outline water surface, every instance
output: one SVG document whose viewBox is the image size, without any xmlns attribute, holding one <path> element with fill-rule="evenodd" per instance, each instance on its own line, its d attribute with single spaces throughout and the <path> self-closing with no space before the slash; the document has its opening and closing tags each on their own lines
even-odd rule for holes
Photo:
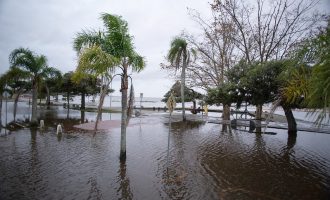
<svg viewBox="0 0 330 200">
<path fill-rule="evenodd" d="M 173 122 L 170 135 L 170 152 L 168 169 L 167 162 L 168 114 L 152 114 L 131 120 L 127 133 L 127 163 L 119 163 L 120 129 L 111 129 L 107 131 L 99 132 L 93 137 L 91 132 L 83 131 L 71 127 L 86 120 L 92 120 L 96 113 L 85 113 L 85 119 L 81 120 L 79 111 L 70 111 L 69 116 L 60 108 L 54 108 L 50 111 L 45 111 L 40 114 L 46 121 L 47 128 L 43 131 L 36 129 L 21 129 L 0 137 L 0 199 L 330 199 L 330 136 L 326 134 L 299 132 L 297 138 L 288 138 L 285 130 L 267 129 L 277 135 L 264 134 L 260 135 L 243 131 L 232 131 L 232 133 L 220 133 L 221 125 L 195 122 Z M 61 138 L 56 135 L 55 128 L 57 123 L 64 124 L 64 133 Z M 107 114 L 103 118 L 119 119 L 121 114 Z"/>
</svg>

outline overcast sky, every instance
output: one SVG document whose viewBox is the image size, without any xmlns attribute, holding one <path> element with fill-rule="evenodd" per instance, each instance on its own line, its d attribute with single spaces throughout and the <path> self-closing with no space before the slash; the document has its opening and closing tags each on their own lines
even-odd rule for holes
<svg viewBox="0 0 330 200">
<path fill-rule="evenodd" d="M 73 49 L 73 39 L 76 33 L 84 29 L 97 29 L 102 28 L 102 22 L 99 14 L 105 12 L 120 15 L 128 22 L 130 34 L 134 36 L 134 42 L 137 52 L 144 56 L 147 62 L 146 69 L 138 74 L 134 73 L 132 76 L 136 95 L 142 92 L 147 97 L 162 97 L 169 89 L 175 80 L 170 79 L 165 71 L 160 70 L 160 63 L 164 61 L 164 57 L 168 51 L 171 39 L 182 32 L 183 30 L 192 31 L 196 30 L 195 24 L 188 15 L 187 7 L 197 9 L 202 13 L 208 14 L 210 10 L 208 2 L 199 0 L 140 0 L 136 1 L 130 0 L 81 0 L 77 1 L 63 0 L 0 0 L 0 73 L 4 73 L 9 67 L 8 56 L 13 49 L 20 47 L 28 48 L 36 53 L 45 55 L 48 59 L 48 65 L 59 69 L 63 72 L 74 71 L 77 64 L 77 56 Z M 113 83 L 113 88 L 116 90 L 115 95 L 120 95 L 119 91 L 119 78 Z"/>
<path fill-rule="evenodd" d="M 48 59 L 49 66 L 58 68 L 63 72 L 74 71 L 77 64 L 77 58 L 76 54 L 73 50 L 73 39 L 76 33 L 84 29 L 97 29 L 102 28 L 102 22 L 99 17 L 102 12 L 120 15 L 128 22 L 130 34 L 134 36 L 134 41 L 137 52 L 144 56 L 147 62 L 146 69 L 139 74 L 133 74 L 133 79 L 136 97 L 143 92 L 145 97 L 162 97 L 169 89 L 175 81 L 169 78 L 165 71 L 160 70 L 160 63 L 164 61 L 164 57 L 167 53 L 172 38 L 184 31 L 193 32 L 197 31 L 196 25 L 188 14 L 187 8 L 195 9 L 199 11 L 203 16 L 208 17 L 210 13 L 209 1 L 201 0 L 90 0 L 81 0 L 77 1 L 71 0 L 0 0 L 0 73 L 4 73 L 9 67 L 8 56 L 12 50 L 19 47 L 28 48 L 36 53 L 45 55 Z M 115 95 L 120 95 L 119 90 L 119 77 L 114 82 Z M 324 0 L 323 4 L 329 9 L 329 0 Z"/>
</svg>

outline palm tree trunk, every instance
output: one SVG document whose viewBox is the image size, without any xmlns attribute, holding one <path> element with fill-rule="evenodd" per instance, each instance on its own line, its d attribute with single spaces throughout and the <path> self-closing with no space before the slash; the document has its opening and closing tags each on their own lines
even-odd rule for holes
<svg viewBox="0 0 330 200">
<path fill-rule="evenodd" d="M 2 126 L 2 103 L 3 99 L 2 94 L 0 94 L 0 129 Z"/>
<path fill-rule="evenodd" d="M 32 96 L 32 112 L 31 121 L 31 125 L 36 125 L 38 124 L 37 119 L 37 102 L 38 90 L 38 86 L 36 80 L 33 81 Z"/>
<path fill-rule="evenodd" d="M 22 87 L 17 93 L 17 95 L 14 100 L 14 107 L 13 118 L 15 122 L 16 120 L 17 106 L 19 97 L 20 95 L 24 90 Z"/>
<path fill-rule="evenodd" d="M 47 84 L 45 84 L 46 91 L 47 95 L 46 104 L 48 110 L 50 107 L 50 93 L 49 88 Z"/>
<path fill-rule="evenodd" d="M 186 58 L 184 57 L 182 70 L 181 77 L 181 93 L 182 109 L 182 115 L 183 121 L 186 121 L 185 110 L 185 98 L 184 94 L 185 82 L 185 76 L 186 62 Z"/>
<path fill-rule="evenodd" d="M 71 108 L 70 107 L 70 94 L 71 93 L 67 92 L 67 109 Z"/>
<path fill-rule="evenodd" d="M 98 111 L 96 119 L 95 128 L 94 126 L 94 131 L 98 130 L 97 129 L 98 124 L 101 118 L 102 113 L 102 109 L 104 101 L 106 94 L 107 89 L 108 91 L 108 87 L 106 84 L 103 89 L 101 94 L 99 103 L 98 107 Z"/>
<path fill-rule="evenodd" d="M 282 105 L 283 109 L 284 110 L 288 125 L 288 135 L 291 136 L 296 136 L 297 134 L 297 124 L 291 109 L 290 107 Z"/>
<path fill-rule="evenodd" d="M 120 160 L 122 161 L 126 160 L 126 132 L 127 114 L 127 92 L 128 86 L 127 67 L 128 67 L 127 64 L 124 64 L 124 68 L 122 78 L 121 84 L 122 102 L 122 108 L 121 127 L 121 134 L 120 153 Z"/>
</svg>

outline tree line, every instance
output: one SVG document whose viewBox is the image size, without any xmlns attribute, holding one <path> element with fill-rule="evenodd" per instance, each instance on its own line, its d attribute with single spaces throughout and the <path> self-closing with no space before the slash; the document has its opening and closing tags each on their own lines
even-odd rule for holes
<svg viewBox="0 0 330 200">
<path fill-rule="evenodd" d="M 9 70 L 0 77 L 0 110 L 2 106 L 3 95 L 5 91 L 16 95 L 15 102 L 15 111 L 17 106 L 17 102 L 20 94 L 27 91 L 32 91 L 32 107 L 31 126 L 37 125 L 37 97 L 43 94 L 42 92 L 45 88 L 47 100 L 45 104 L 50 105 L 50 94 L 56 94 L 60 93 L 65 95 L 69 105 L 70 95 L 81 94 L 81 109 L 85 108 L 85 96 L 100 93 L 100 99 L 98 107 L 98 112 L 94 129 L 96 133 L 98 123 L 101 116 L 102 108 L 105 96 L 112 91 L 109 87 L 112 80 L 118 76 L 121 80 L 122 105 L 121 132 L 120 159 L 126 160 L 126 128 L 132 113 L 134 97 L 134 92 L 132 78 L 129 74 L 130 70 L 133 72 L 139 72 L 145 68 L 145 59 L 135 51 L 133 43 L 133 37 L 129 34 L 127 22 L 119 16 L 106 13 L 102 13 L 101 18 L 104 28 L 99 30 L 83 30 L 75 35 L 73 48 L 77 52 L 78 60 L 76 71 L 63 74 L 55 68 L 48 66 L 46 57 L 43 55 L 38 55 L 29 49 L 25 48 L 20 48 L 13 50 L 9 57 L 11 66 Z M 127 93 L 130 85 L 130 94 Z"/>
<path fill-rule="evenodd" d="M 256 106 L 256 119 L 261 121 L 262 107 L 265 103 L 273 103 L 273 107 L 282 106 L 288 123 L 289 134 L 296 134 L 297 130 L 296 122 L 292 112 L 293 108 L 308 108 L 318 115 L 315 123 L 319 124 L 330 118 L 330 86 L 329 75 L 330 70 L 329 61 L 329 16 L 316 11 L 316 7 L 319 1 L 315 0 L 308 1 L 280 0 L 271 1 L 259 0 L 252 2 L 248 2 L 241 0 L 228 0 L 224 1 L 214 0 L 210 5 L 212 15 L 211 19 L 205 19 L 195 10 L 189 11 L 201 31 L 200 35 L 193 35 L 185 32 L 173 39 L 170 45 L 170 49 L 166 57 L 167 62 L 161 64 L 162 68 L 181 81 L 181 99 L 184 99 L 184 88 L 186 84 L 191 88 L 195 87 L 204 89 L 207 93 L 204 99 L 210 105 L 214 104 L 223 106 L 223 120 L 230 120 L 230 106 L 234 105 L 239 108 L 243 102 Z M 180 78 L 175 72 L 181 69 Z M 183 121 L 186 115 L 183 110 Z"/>
</svg>

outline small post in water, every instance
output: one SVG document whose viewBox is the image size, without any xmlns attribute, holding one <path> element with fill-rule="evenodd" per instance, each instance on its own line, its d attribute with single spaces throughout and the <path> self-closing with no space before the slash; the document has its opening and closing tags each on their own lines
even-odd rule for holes
<svg viewBox="0 0 330 200">
<path fill-rule="evenodd" d="M 166 163 L 167 167 L 166 167 L 167 169 L 167 174 L 168 172 L 169 155 L 169 151 L 170 139 L 171 123 L 171 115 L 173 111 L 176 106 L 175 98 L 172 92 L 170 96 L 171 97 L 169 97 L 167 102 L 167 106 L 169 110 L 170 115 L 169 118 L 169 125 L 168 138 L 167 155 L 167 165 Z"/>
<path fill-rule="evenodd" d="M 56 133 L 57 135 L 62 134 L 62 127 L 59 123 L 57 126 L 57 132 Z"/>
<path fill-rule="evenodd" d="M 40 120 L 40 129 L 43 129 L 44 127 L 44 120 Z"/>
</svg>

